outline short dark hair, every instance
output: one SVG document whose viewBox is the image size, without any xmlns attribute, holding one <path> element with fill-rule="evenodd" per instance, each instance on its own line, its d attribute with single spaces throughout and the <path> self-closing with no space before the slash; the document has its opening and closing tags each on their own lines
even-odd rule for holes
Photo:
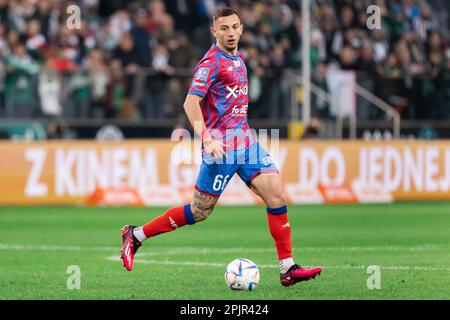
<svg viewBox="0 0 450 320">
<path fill-rule="evenodd" d="M 212 22 L 214 23 L 217 19 L 221 17 L 225 17 L 230 16 L 234 14 L 238 16 L 239 18 L 239 13 L 238 15 L 237 11 L 230 7 L 223 7 L 216 10 L 212 17 Z"/>
</svg>

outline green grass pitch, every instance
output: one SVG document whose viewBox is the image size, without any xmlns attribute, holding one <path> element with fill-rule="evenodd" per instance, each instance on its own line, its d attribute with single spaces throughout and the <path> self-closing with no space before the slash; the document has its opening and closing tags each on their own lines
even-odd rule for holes
<svg viewBox="0 0 450 320">
<path fill-rule="evenodd" d="M 264 207 L 220 207 L 204 222 L 155 237 L 146 241 L 136 257 L 135 270 L 127 272 L 118 259 L 121 244 L 120 229 L 125 224 L 142 224 L 164 212 L 166 208 L 116 208 L 46 207 L 0 208 L 0 299 L 147 299 L 152 300 L 171 299 L 291 299 L 450 299 L 450 202 L 423 202 L 370 205 L 289 206 L 293 237 L 294 257 L 298 263 L 307 266 L 324 266 L 323 274 L 316 279 L 287 288 L 280 286 L 276 254 L 272 239 L 268 231 Z M 226 287 L 224 280 L 224 268 L 232 260 L 241 257 L 252 259 L 260 268 L 261 277 L 259 286 L 252 292 L 232 291 Z M 71 274 L 66 272 L 70 265 L 79 265 L 81 289 L 67 289 L 67 282 Z M 367 282 L 371 274 L 366 270 L 369 265 L 380 266 L 380 289 L 368 289 Z"/>
</svg>

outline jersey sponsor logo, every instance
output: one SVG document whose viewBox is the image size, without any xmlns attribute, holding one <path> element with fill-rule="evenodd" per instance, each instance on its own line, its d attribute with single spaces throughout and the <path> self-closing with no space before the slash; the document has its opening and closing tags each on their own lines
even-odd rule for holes
<svg viewBox="0 0 450 320">
<path fill-rule="evenodd" d="M 205 84 L 201 82 L 195 81 L 194 80 L 192 84 L 195 86 L 201 87 L 205 86 Z"/>
<path fill-rule="evenodd" d="M 196 79 L 200 81 L 206 82 L 209 74 L 209 68 L 200 68 L 197 72 L 195 76 Z"/>
<path fill-rule="evenodd" d="M 239 68 L 241 65 L 240 61 L 234 61 L 233 64 L 235 68 Z M 227 69 L 227 71 L 232 71 L 234 70 L 233 66 L 230 65 Z"/>
<path fill-rule="evenodd" d="M 233 114 L 240 115 L 247 114 L 248 109 L 248 105 L 243 105 L 245 106 L 237 107 L 239 106 L 234 106 L 231 112 Z"/>
<path fill-rule="evenodd" d="M 235 99 L 236 98 L 241 95 L 247 95 L 248 93 L 248 88 L 247 86 L 243 86 L 239 88 L 238 89 L 238 85 L 236 85 L 232 88 L 226 85 L 226 88 L 229 92 L 226 97 L 227 99 L 231 97 L 232 95 Z"/>
<path fill-rule="evenodd" d="M 272 163 L 272 159 L 271 159 L 270 155 L 268 155 L 262 159 L 262 161 L 264 165 L 268 165 Z"/>
</svg>

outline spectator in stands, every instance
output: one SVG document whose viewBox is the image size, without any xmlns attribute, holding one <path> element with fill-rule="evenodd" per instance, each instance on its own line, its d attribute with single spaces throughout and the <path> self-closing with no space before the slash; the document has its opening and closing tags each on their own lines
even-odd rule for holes
<svg viewBox="0 0 450 320">
<path fill-rule="evenodd" d="M 356 53 L 352 47 L 350 46 L 346 46 L 340 51 L 339 60 L 339 65 L 342 70 L 355 70 L 356 68 Z"/>
<path fill-rule="evenodd" d="M 168 83 L 170 76 L 174 74 L 175 70 L 170 64 L 170 56 L 169 51 L 166 45 L 162 43 L 158 43 L 153 49 L 152 54 L 152 63 L 151 65 L 154 71 L 154 74 L 148 76 L 146 83 L 147 103 L 144 107 L 145 107 L 143 116 L 146 118 L 164 118 L 169 111 L 167 103 Z"/>
<path fill-rule="evenodd" d="M 32 18 L 37 21 L 39 22 L 39 26 L 40 32 L 45 38 L 47 40 L 52 38 L 52 34 L 50 26 L 51 23 L 55 23 L 52 20 L 51 10 L 52 8 L 51 4 L 51 0 L 40 0 L 38 2 Z"/>
<path fill-rule="evenodd" d="M 40 68 L 38 64 L 27 52 L 25 45 L 21 44 L 17 44 L 13 49 L 13 54 L 5 58 L 6 64 L 5 93 L 6 97 L 5 101 L 6 109 L 6 116 L 11 118 L 20 117 L 27 117 L 29 118 L 37 114 L 37 108 L 35 91 L 37 87 L 36 75 L 38 74 Z"/>
<path fill-rule="evenodd" d="M 135 110 L 136 102 L 134 88 L 136 77 L 140 71 L 141 67 L 144 63 L 140 54 L 130 33 L 127 32 L 122 35 L 118 47 L 114 50 L 113 58 L 119 61 L 124 71 L 126 80 L 126 86 L 123 99 L 123 105 L 119 112 L 119 117 L 123 119 L 133 119 L 135 116 Z"/>
<path fill-rule="evenodd" d="M 175 26 L 173 18 L 169 15 L 168 14 L 164 14 L 163 16 L 158 19 L 158 22 L 157 27 L 153 33 L 153 36 L 155 40 L 155 43 L 167 43 L 171 39 L 175 37 Z"/>
<path fill-rule="evenodd" d="M 330 112 L 329 105 L 327 101 L 315 95 L 311 95 L 311 116 L 320 119 L 328 119 L 331 117 Z M 312 75 L 312 83 L 319 87 L 321 89 L 326 92 L 328 91 L 328 87 L 326 77 L 327 69 L 327 65 L 325 61 L 319 61 Z"/>
<path fill-rule="evenodd" d="M 91 52 L 87 58 L 87 62 L 86 63 L 89 76 L 90 92 L 90 109 L 88 115 L 102 118 L 107 116 L 106 104 L 108 84 L 111 81 L 108 68 L 105 61 L 102 51 L 96 49 Z"/>
<path fill-rule="evenodd" d="M 414 61 L 408 48 L 405 42 L 401 42 L 395 47 L 396 63 L 399 80 L 397 83 L 396 93 L 396 99 L 393 99 L 391 102 L 397 109 L 403 117 L 410 119 L 414 117 L 414 94 L 415 96 L 413 78 L 418 75 L 423 73 L 423 68 L 421 64 Z"/>
<path fill-rule="evenodd" d="M 288 63 L 284 48 L 280 43 L 275 43 L 271 49 L 268 55 L 270 61 L 270 65 L 267 77 L 269 91 L 270 93 L 267 107 L 270 111 L 269 116 L 273 119 L 287 118 L 287 110 L 285 101 L 283 99 L 283 95 L 281 94 L 283 90 L 282 83 L 283 72 L 286 67 Z M 272 106 L 277 106 L 277 108 L 270 107 Z"/>
<path fill-rule="evenodd" d="M 342 48 L 342 42 L 341 40 L 342 36 L 340 32 L 337 27 L 337 23 L 333 15 L 329 12 L 331 7 L 324 5 L 321 16 L 318 20 L 320 21 L 320 28 L 323 33 L 323 38 L 325 43 L 326 55 L 326 62 L 329 63 L 331 62 L 339 56 L 339 53 Z"/>
<path fill-rule="evenodd" d="M 14 30 L 10 30 L 7 34 L 7 45 L 9 48 L 9 53 L 11 52 L 12 48 L 16 47 L 17 45 L 21 44 L 20 37 L 19 33 L 18 32 Z"/>
<path fill-rule="evenodd" d="M 112 118 L 117 117 L 117 115 L 121 113 L 121 110 L 124 106 L 124 101 L 126 93 L 127 81 L 126 77 L 123 70 L 122 65 L 120 61 L 116 59 L 117 60 L 112 60 L 110 67 L 110 80 L 107 87 L 107 96 L 105 110 L 105 118 Z"/>
<path fill-rule="evenodd" d="M 357 76 L 357 80 L 358 84 L 370 92 L 374 92 L 375 88 L 377 73 L 377 66 L 374 59 L 373 54 L 373 48 L 368 44 L 364 44 L 361 48 L 359 52 L 358 58 L 355 66 L 358 71 Z M 376 118 L 376 108 L 367 100 L 357 96 L 357 107 L 356 114 L 358 119 L 368 120 Z"/>
<path fill-rule="evenodd" d="M 349 29 L 353 29 L 357 27 L 356 21 L 355 14 L 354 10 L 349 6 L 344 6 L 341 10 L 339 16 L 339 22 L 341 27 L 344 32 Z"/>
<path fill-rule="evenodd" d="M 10 53 L 10 49 L 8 43 L 6 39 L 6 27 L 4 24 L 0 23 L 0 57 L 1 59 L 5 59 Z"/>
<path fill-rule="evenodd" d="M 97 40 L 98 48 L 102 50 L 107 58 L 111 59 L 111 56 L 113 51 L 116 47 L 118 43 L 115 37 L 113 36 L 112 31 L 112 27 L 110 21 L 106 21 L 103 25 L 101 25 L 99 31 L 98 29 Z"/>
<path fill-rule="evenodd" d="M 429 36 L 431 31 L 438 28 L 438 21 L 436 17 L 433 17 L 431 9 L 426 3 L 421 3 L 420 8 L 420 16 L 414 20 L 414 29 L 416 32 L 418 37 L 422 42 L 426 42 Z"/>
<path fill-rule="evenodd" d="M 42 59 L 43 54 L 43 50 L 46 45 L 46 39 L 41 32 L 41 24 L 39 20 L 29 20 L 27 27 L 26 46 L 29 54 L 36 60 Z"/>
<path fill-rule="evenodd" d="M 445 54 L 446 46 L 442 38 L 442 36 L 440 32 L 436 30 L 432 30 L 429 32 L 429 36 L 425 42 L 425 47 L 426 53 L 424 53 L 428 56 L 433 53 L 438 53 L 442 55 L 444 55 Z"/>
<path fill-rule="evenodd" d="M 44 116 L 53 117 L 58 117 L 63 115 L 63 110 L 61 104 L 60 98 L 61 90 L 61 74 L 58 69 L 52 58 L 48 57 L 45 61 L 43 65 L 42 69 L 39 74 L 39 84 L 38 88 L 39 92 L 39 96 L 41 104 L 41 111 Z"/>
<path fill-rule="evenodd" d="M 374 54 L 373 58 L 375 63 L 379 64 L 386 60 L 390 47 L 388 42 L 384 36 L 384 34 L 381 30 L 377 29 L 376 29 L 372 31 L 372 44 L 374 52 Z"/>
<path fill-rule="evenodd" d="M 123 35 L 127 33 L 131 30 L 132 26 L 132 22 L 129 13 L 125 10 L 119 10 L 113 14 L 110 19 L 111 31 L 111 33 L 114 38 L 116 43 L 119 43 Z"/>
<path fill-rule="evenodd" d="M 298 50 L 300 46 L 300 35 L 296 27 L 295 23 L 294 14 L 291 8 L 286 4 L 280 4 L 275 7 L 275 11 L 272 15 L 272 19 L 275 19 L 277 22 L 274 27 L 275 37 L 278 42 L 283 38 L 287 39 L 289 42 L 289 48 L 294 51 Z"/>
<path fill-rule="evenodd" d="M 149 67 L 151 59 L 150 53 L 151 49 L 150 45 L 151 43 L 151 39 L 149 29 L 148 27 L 149 23 L 149 19 L 147 11 L 144 9 L 139 9 L 134 17 L 134 24 L 131 28 L 130 33 L 136 45 L 136 50 L 143 67 Z"/>
</svg>

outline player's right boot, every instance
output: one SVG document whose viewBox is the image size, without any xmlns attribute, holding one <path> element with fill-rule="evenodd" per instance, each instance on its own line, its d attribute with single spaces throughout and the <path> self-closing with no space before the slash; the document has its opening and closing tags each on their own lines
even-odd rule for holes
<svg viewBox="0 0 450 320">
<path fill-rule="evenodd" d="M 133 268 L 134 262 L 134 258 L 135 254 L 139 248 L 143 244 L 137 240 L 133 234 L 133 231 L 136 226 L 125 225 L 121 231 L 122 241 L 121 254 L 121 258 L 123 262 L 124 267 L 130 272 Z"/>
<path fill-rule="evenodd" d="M 297 283 L 297 282 L 306 281 L 314 278 L 321 273 L 322 269 L 319 267 L 309 269 L 303 268 L 300 266 L 296 264 L 295 264 L 285 273 L 280 274 L 280 281 L 283 286 L 288 287 L 286 286 L 291 286 Z"/>
</svg>

